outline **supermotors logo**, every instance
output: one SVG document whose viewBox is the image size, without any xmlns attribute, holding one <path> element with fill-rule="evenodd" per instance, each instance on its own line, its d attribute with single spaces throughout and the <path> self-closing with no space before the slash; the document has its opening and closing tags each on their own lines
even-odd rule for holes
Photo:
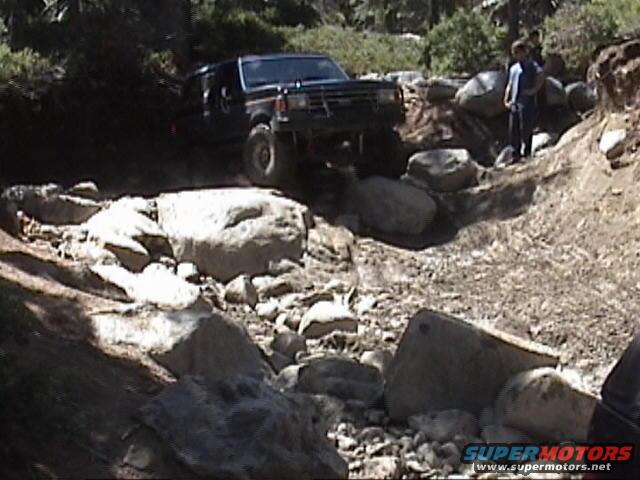
<svg viewBox="0 0 640 480">
<path fill-rule="evenodd" d="M 632 460 L 634 447 L 630 445 L 592 445 L 583 444 L 561 445 L 499 444 L 469 444 L 463 450 L 462 463 L 472 463 L 478 461 L 501 463 L 540 461 L 568 463 L 623 463 Z"/>
</svg>

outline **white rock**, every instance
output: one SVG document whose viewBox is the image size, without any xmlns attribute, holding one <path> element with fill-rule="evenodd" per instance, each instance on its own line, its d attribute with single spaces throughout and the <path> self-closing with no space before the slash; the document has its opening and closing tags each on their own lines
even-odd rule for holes
<svg viewBox="0 0 640 480">
<path fill-rule="evenodd" d="M 258 304 L 255 308 L 256 313 L 258 317 L 264 319 L 268 321 L 275 321 L 280 313 L 280 304 L 276 301 L 268 301 L 270 302 L 262 303 Z"/>
<path fill-rule="evenodd" d="M 554 145 L 557 140 L 557 135 L 545 132 L 541 132 L 533 136 L 532 145 L 532 153 L 534 154 L 540 151 L 548 148 Z"/>
<path fill-rule="evenodd" d="M 190 262 L 184 262 L 177 265 L 176 272 L 177 276 L 185 280 L 190 282 L 194 282 L 198 281 L 199 277 L 199 273 L 196 265 Z"/>
<path fill-rule="evenodd" d="M 223 282 L 227 282 L 241 274 L 255 275 L 266 273 L 273 266 L 284 260 L 299 261 L 304 253 L 308 227 L 312 223 L 308 208 L 296 202 L 277 195 L 273 191 L 251 188 L 232 188 L 226 189 L 182 192 L 162 195 L 157 199 L 159 224 L 167 232 L 177 260 L 194 262 L 201 271 Z"/>
<path fill-rule="evenodd" d="M 168 312 L 148 311 L 140 313 L 124 314 L 106 313 L 93 316 L 92 321 L 96 338 L 100 345 L 109 346 L 121 345 L 135 348 L 140 353 L 148 353 L 160 364 L 177 376 L 193 374 L 202 375 L 211 380 L 220 380 L 236 375 L 245 375 L 257 378 L 268 378 L 271 374 L 271 370 L 262 357 L 259 350 L 240 325 L 222 316 L 198 309 Z"/>
<path fill-rule="evenodd" d="M 321 301 L 312 306 L 303 317 L 298 330 L 299 334 L 303 335 L 307 338 L 318 338 L 329 334 L 335 331 L 357 332 L 358 323 L 356 318 L 352 312 L 344 305 L 325 301 Z"/>
<path fill-rule="evenodd" d="M 625 129 L 617 129 L 615 130 L 609 130 L 602 135 L 599 146 L 601 152 L 606 155 L 607 158 L 611 160 L 620 156 L 624 151 L 624 149 L 627 133 Z"/>
<path fill-rule="evenodd" d="M 360 358 L 360 363 L 364 365 L 368 365 L 373 367 L 377 369 L 384 375 L 387 369 L 393 358 L 392 354 L 388 351 L 384 350 L 378 350 L 374 351 L 364 351 Z"/>
<path fill-rule="evenodd" d="M 139 274 L 133 273 L 117 265 L 96 265 L 90 269 L 106 281 L 119 287 L 126 292 L 131 299 L 137 302 L 152 304 L 164 308 L 179 310 L 202 303 L 199 288 L 179 278 L 164 267 L 152 264 Z"/>
</svg>

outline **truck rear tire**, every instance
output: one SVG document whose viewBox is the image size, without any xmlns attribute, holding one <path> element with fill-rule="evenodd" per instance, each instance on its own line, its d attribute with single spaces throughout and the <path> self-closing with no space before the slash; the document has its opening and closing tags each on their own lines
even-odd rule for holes
<svg viewBox="0 0 640 480">
<path fill-rule="evenodd" d="M 364 161 L 361 171 L 361 176 L 369 176 L 376 175 L 391 178 L 399 178 L 406 172 L 407 164 L 407 157 L 400 135 L 393 129 L 378 131 L 368 132 L 365 137 L 365 143 L 368 147 L 364 153 Z"/>
<path fill-rule="evenodd" d="M 244 146 L 243 159 L 245 173 L 254 185 L 266 187 L 286 187 L 295 178 L 296 164 L 292 148 L 265 124 L 257 124 L 251 131 Z"/>
</svg>

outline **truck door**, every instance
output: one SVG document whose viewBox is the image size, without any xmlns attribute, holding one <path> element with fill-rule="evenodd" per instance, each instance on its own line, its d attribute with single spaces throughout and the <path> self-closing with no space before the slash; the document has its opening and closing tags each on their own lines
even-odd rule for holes
<svg viewBox="0 0 640 480">
<path fill-rule="evenodd" d="M 248 133 L 249 125 L 249 120 L 246 108 L 244 93 L 241 86 L 237 61 L 223 63 L 218 70 L 216 78 L 216 88 L 215 90 L 220 113 L 221 135 L 225 141 L 240 141 L 245 139 Z"/>
</svg>

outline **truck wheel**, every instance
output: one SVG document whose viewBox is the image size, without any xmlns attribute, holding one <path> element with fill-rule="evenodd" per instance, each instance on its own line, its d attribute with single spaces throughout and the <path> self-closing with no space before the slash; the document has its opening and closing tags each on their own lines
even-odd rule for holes
<svg viewBox="0 0 640 480">
<path fill-rule="evenodd" d="M 392 178 L 400 178 L 406 171 L 408 160 L 399 134 L 393 129 L 370 132 L 364 144 L 369 146 L 365 152 L 363 168 L 361 169 L 363 176 L 377 175 Z"/>
<path fill-rule="evenodd" d="M 245 173 L 255 185 L 267 187 L 285 187 L 295 176 L 295 161 L 290 147 L 272 131 L 268 125 L 260 124 L 253 127 L 245 144 L 243 156 Z"/>
</svg>

